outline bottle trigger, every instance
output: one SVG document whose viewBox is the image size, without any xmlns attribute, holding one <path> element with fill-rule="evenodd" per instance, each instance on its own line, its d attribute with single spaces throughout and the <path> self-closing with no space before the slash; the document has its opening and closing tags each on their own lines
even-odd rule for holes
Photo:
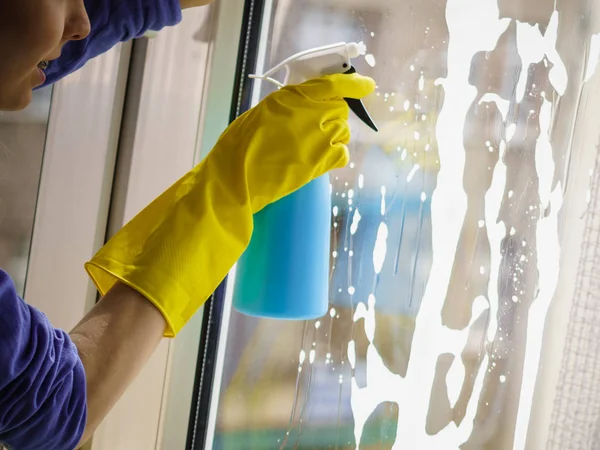
<svg viewBox="0 0 600 450">
<path fill-rule="evenodd" d="M 359 99 L 344 98 L 350 109 L 359 119 L 377 133 L 379 131 L 377 126 L 374 122 L 366 108 L 361 100 Z M 356 73 L 356 69 L 352 66 L 343 74 L 351 74 Z"/>
</svg>

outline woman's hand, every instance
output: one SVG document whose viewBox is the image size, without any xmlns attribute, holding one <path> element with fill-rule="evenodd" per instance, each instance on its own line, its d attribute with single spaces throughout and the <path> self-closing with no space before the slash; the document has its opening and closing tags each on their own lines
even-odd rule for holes
<svg viewBox="0 0 600 450">
<path fill-rule="evenodd" d="M 213 149 L 201 163 L 179 180 L 115 234 L 85 267 L 103 295 L 118 281 L 133 288 L 149 300 L 164 316 L 166 322 L 165 337 L 174 337 L 219 285 L 247 247 L 253 231 L 253 215 L 267 205 L 291 193 L 330 170 L 345 166 L 349 159 L 347 145 L 350 138 L 350 130 L 347 122 L 349 109 L 343 98 L 363 98 L 375 89 L 375 81 L 358 75 L 335 74 L 277 90 L 233 122 L 221 136 Z"/>
</svg>

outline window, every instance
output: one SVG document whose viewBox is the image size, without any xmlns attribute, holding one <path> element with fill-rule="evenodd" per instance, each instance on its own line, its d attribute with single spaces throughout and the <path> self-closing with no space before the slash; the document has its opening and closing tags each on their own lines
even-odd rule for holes
<svg viewBox="0 0 600 450">
<path fill-rule="evenodd" d="M 540 358 L 550 350 L 542 344 L 550 306 L 571 300 L 577 264 L 581 232 L 592 165 L 596 153 L 598 114 L 591 102 L 596 90 L 596 7 L 584 1 L 436 1 L 278 0 L 268 3 L 262 33 L 267 68 L 301 50 L 340 41 L 365 41 L 370 55 L 355 64 L 359 72 L 375 77 L 379 89 L 365 103 L 381 130 L 377 135 L 353 118 L 352 161 L 348 168 L 332 173 L 331 283 L 329 313 L 321 319 L 299 323 L 254 319 L 232 311 L 226 341 L 225 356 L 213 399 L 218 400 L 213 448 L 229 449 L 316 448 L 391 448 L 395 443 L 406 448 L 526 448 L 537 380 L 542 379 Z M 260 97 L 274 89 L 263 83 Z M 552 359 L 560 366 L 561 350 L 557 350 Z M 552 301 L 559 284 L 561 296 Z"/>
</svg>

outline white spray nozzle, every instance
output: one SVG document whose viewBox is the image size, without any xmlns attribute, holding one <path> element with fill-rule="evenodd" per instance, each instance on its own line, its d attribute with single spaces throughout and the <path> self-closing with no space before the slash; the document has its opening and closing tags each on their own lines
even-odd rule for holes
<svg viewBox="0 0 600 450">
<path fill-rule="evenodd" d="M 352 59 L 366 54 L 366 46 L 363 41 L 356 43 L 350 43 L 346 44 L 346 48 L 348 53 L 348 57 Z"/>
<path fill-rule="evenodd" d="M 365 54 L 367 49 L 363 42 L 346 43 L 342 42 L 332 45 L 315 48 L 298 53 L 280 63 L 261 75 L 250 75 L 250 78 L 262 79 L 281 87 L 287 84 L 299 84 L 307 80 L 317 78 L 325 75 L 342 74 L 350 74 L 355 71 L 351 60 Z M 348 98 L 345 100 L 353 112 L 374 131 L 378 130 L 361 100 Z M 284 82 L 282 84 L 271 76 L 282 69 L 286 71 Z"/>
<path fill-rule="evenodd" d="M 356 42 L 348 43 L 342 42 L 330 45 L 314 48 L 300 52 L 286 59 L 261 75 L 250 75 L 251 78 L 262 79 L 274 83 L 280 87 L 289 83 L 300 83 L 308 79 L 314 78 L 330 74 L 347 72 L 352 65 L 350 60 L 366 54 L 366 45 L 362 42 Z M 282 69 L 286 69 L 285 81 L 282 84 L 271 76 Z"/>
</svg>

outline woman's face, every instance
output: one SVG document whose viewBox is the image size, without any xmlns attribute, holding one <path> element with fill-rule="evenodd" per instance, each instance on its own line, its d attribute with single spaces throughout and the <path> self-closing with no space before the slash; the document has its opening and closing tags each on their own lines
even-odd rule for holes
<svg viewBox="0 0 600 450">
<path fill-rule="evenodd" d="M 90 23 L 82 0 L 0 0 L 0 110 L 19 110 L 24 108 L 30 103 L 33 89 L 45 81 L 44 73 L 37 67 L 40 63 L 58 58 L 65 43 L 70 40 L 84 39 L 90 33 Z"/>
</svg>

